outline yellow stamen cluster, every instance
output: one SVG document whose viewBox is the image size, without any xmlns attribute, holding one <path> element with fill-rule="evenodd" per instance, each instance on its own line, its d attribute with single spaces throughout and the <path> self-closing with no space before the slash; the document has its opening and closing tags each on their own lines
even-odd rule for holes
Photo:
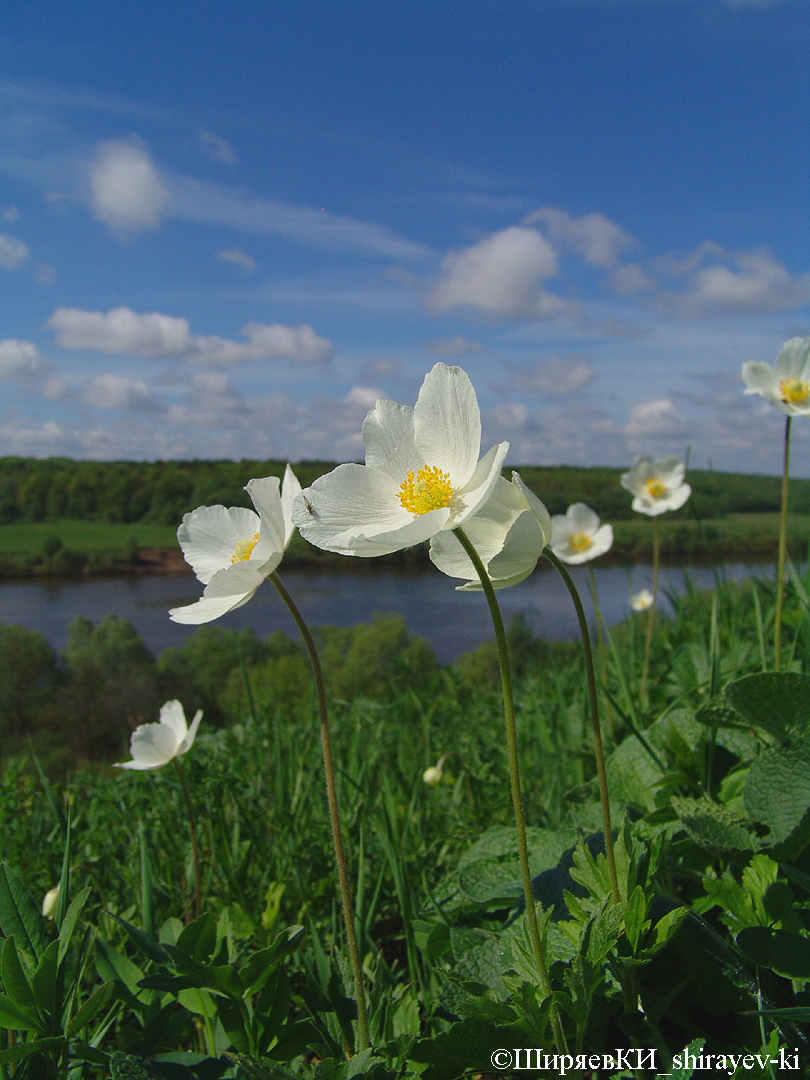
<svg viewBox="0 0 810 1080">
<path fill-rule="evenodd" d="M 436 466 L 431 467 L 425 466 L 414 475 L 413 470 L 409 471 L 406 480 L 401 484 L 399 498 L 402 505 L 409 512 L 420 515 L 448 506 L 453 495 L 453 490 L 449 480 L 449 473 L 444 473 Z"/>
<path fill-rule="evenodd" d="M 668 492 L 665 484 L 661 480 L 656 477 L 651 477 L 644 483 L 649 496 L 654 499 L 661 498 Z"/>
<path fill-rule="evenodd" d="M 259 539 L 259 534 L 258 532 L 252 537 L 238 542 L 231 557 L 231 564 L 235 564 L 236 562 L 249 560 L 252 553 Z"/>
<path fill-rule="evenodd" d="M 782 379 L 779 385 L 782 401 L 788 404 L 795 405 L 799 405 L 804 404 L 810 394 L 810 383 L 796 378 Z"/>
<path fill-rule="evenodd" d="M 569 546 L 576 552 L 582 552 L 587 550 L 594 544 L 591 536 L 583 531 L 577 531 L 572 534 L 569 539 Z"/>
</svg>

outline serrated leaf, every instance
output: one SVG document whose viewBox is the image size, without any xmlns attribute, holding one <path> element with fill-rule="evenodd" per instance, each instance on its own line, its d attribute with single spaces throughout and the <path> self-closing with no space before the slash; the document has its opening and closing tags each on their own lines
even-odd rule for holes
<svg viewBox="0 0 810 1080">
<path fill-rule="evenodd" d="M 39 960 L 47 945 L 41 913 L 24 884 L 5 863 L 0 863 L 0 927 L 4 937 L 15 936 L 18 947 L 35 965 Z"/>
<path fill-rule="evenodd" d="M 799 935 L 783 930 L 761 927 L 751 927 L 741 931 L 736 938 L 737 944 L 746 957 L 758 965 L 767 967 L 788 978 L 806 980 L 810 979 L 810 941 Z"/>
<path fill-rule="evenodd" d="M 725 699 L 749 724 L 783 740 L 791 733 L 805 733 L 810 722 L 810 675 L 794 672 L 763 672 L 742 677 L 727 684 L 723 692 Z"/>
<path fill-rule="evenodd" d="M 758 848 L 759 842 L 750 823 L 734 814 L 725 807 L 706 798 L 699 799 L 673 798 L 671 804 L 687 832 L 696 843 L 713 855 L 727 859 L 741 857 Z"/>
<path fill-rule="evenodd" d="M 753 820 L 769 826 L 770 840 L 779 847 L 774 854 L 784 861 L 796 858 L 810 838 L 810 735 L 786 747 L 777 747 L 764 751 L 751 767 L 746 778 L 743 797 L 746 810 Z"/>
</svg>

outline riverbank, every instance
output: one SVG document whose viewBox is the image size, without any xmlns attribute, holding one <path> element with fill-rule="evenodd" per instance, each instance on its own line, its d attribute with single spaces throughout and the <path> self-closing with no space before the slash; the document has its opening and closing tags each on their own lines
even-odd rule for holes
<svg viewBox="0 0 810 1080">
<path fill-rule="evenodd" d="M 42 522 L 21 522 L 0 527 L 0 579 L 79 578 L 118 575 L 187 574 L 191 572 L 177 544 L 175 528 L 157 524 L 129 524 L 60 519 Z M 662 562 L 669 564 L 772 560 L 778 538 L 779 518 L 778 513 L 735 513 L 700 522 L 678 514 L 659 519 Z M 373 572 L 377 567 L 412 568 L 429 564 L 426 545 L 372 560 L 350 559 L 311 547 L 296 533 L 284 560 L 285 568 L 306 568 L 358 572 L 361 568 Z M 652 560 L 653 530 L 651 519 L 639 517 L 614 523 L 614 548 L 600 560 L 600 565 L 626 565 Z M 794 561 L 805 561 L 810 537 L 810 515 L 796 514 L 789 517 L 788 545 Z"/>
</svg>

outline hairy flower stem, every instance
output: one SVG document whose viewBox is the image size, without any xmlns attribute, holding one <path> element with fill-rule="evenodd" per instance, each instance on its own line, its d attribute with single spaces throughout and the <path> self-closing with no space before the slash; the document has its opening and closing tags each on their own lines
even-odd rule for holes
<svg viewBox="0 0 810 1080">
<path fill-rule="evenodd" d="M 792 418 L 789 414 L 786 418 L 784 441 L 784 452 L 780 525 L 778 545 L 777 584 L 774 630 L 774 669 L 777 673 L 780 669 L 781 657 L 781 628 L 785 570 L 787 517 L 789 482 L 790 435 Z"/>
<path fill-rule="evenodd" d="M 641 706 L 647 705 L 647 687 L 655 613 L 657 597 L 660 555 L 660 539 L 657 517 L 653 517 L 653 565 L 652 602 L 649 610 L 645 638 L 645 643 L 640 693 Z"/>
<path fill-rule="evenodd" d="M 613 724 L 612 711 L 608 695 L 608 679 L 606 649 L 602 615 L 598 600 L 595 575 L 592 562 L 588 562 L 588 566 L 591 592 L 596 619 L 598 649 L 603 686 L 605 690 L 605 698 L 604 703 L 608 734 L 612 739 L 613 733 Z"/>
<path fill-rule="evenodd" d="M 613 903 L 620 903 L 620 898 L 615 860 L 605 761 L 598 707 L 598 699 L 593 658 L 589 632 L 584 610 L 577 589 L 566 568 L 549 547 L 543 550 L 544 557 L 552 564 L 564 580 L 574 604 L 578 619 L 585 658 L 593 736 L 602 811 L 605 849 Z"/>
<path fill-rule="evenodd" d="M 352 896 L 345 856 L 337 797 L 325 689 L 321 665 L 313 637 L 299 610 L 277 574 L 273 571 L 269 578 L 289 610 L 303 638 L 309 654 L 317 695 L 320 723 L 320 729 L 327 793 L 327 799 L 338 873 L 344 922 L 354 979 L 358 1014 L 358 1034 L 359 1050 L 365 1050 L 369 1046 L 368 1023 L 363 974 L 355 930 Z"/>
<path fill-rule="evenodd" d="M 547 997 L 551 997 L 552 989 L 539 931 L 529 863 L 526 829 L 521 793 L 513 692 L 507 640 L 502 618 L 492 582 L 474 546 L 461 528 L 455 528 L 455 533 L 476 570 L 489 606 L 497 644 L 502 685 L 510 784 L 517 835 L 519 857 L 529 933 L 541 987 Z M 552 1001 L 550 1014 L 558 1053 L 567 1053 L 567 1044 L 556 1004 Z"/>
<path fill-rule="evenodd" d="M 199 918 L 201 914 L 201 879 L 198 852 L 195 815 L 183 772 L 179 761 L 176 757 L 171 759 L 174 768 L 180 782 L 186 804 L 191 836 L 195 883 L 195 918 Z"/>
</svg>

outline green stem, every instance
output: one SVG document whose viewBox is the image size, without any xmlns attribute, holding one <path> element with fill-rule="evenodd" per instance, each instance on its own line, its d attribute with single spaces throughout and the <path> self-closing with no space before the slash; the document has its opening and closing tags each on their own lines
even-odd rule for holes
<svg viewBox="0 0 810 1080">
<path fill-rule="evenodd" d="M 654 621 L 657 598 L 660 552 L 660 542 L 658 524 L 658 517 L 653 517 L 653 566 L 652 601 L 649 611 L 646 630 L 644 654 L 640 693 L 642 708 L 647 704 L 647 687 Z"/>
<path fill-rule="evenodd" d="M 546 997 L 552 997 L 552 988 L 540 937 L 530 871 L 524 812 L 522 803 L 512 682 L 506 635 L 500 610 L 491 580 L 474 546 L 461 528 L 456 528 L 454 532 L 475 568 L 488 603 L 496 638 L 502 684 L 510 784 L 517 835 L 519 857 L 529 933 L 541 987 Z M 567 1044 L 556 1004 L 552 999 L 551 1018 L 555 1041 L 559 1053 L 567 1053 Z"/>
<path fill-rule="evenodd" d="M 789 476 L 790 441 L 791 423 L 792 418 L 789 414 L 786 418 L 784 441 L 784 452 L 780 525 L 778 548 L 777 583 L 774 634 L 774 671 L 780 671 L 781 624 L 784 584 L 786 553 L 787 512 L 788 504 Z"/>
<path fill-rule="evenodd" d="M 606 649 L 602 615 L 598 600 L 595 576 L 592 561 L 588 565 L 591 594 L 596 618 L 597 634 L 597 640 L 601 671 L 605 696 L 604 704 L 607 723 L 608 734 L 612 739 L 613 733 L 613 722 L 612 711 L 608 697 L 608 679 Z"/>
<path fill-rule="evenodd" d="M 313 637 L 299 610 L 277 574 L 273 571 L 269 578 L 289 610 L 303 638 L 309 654 L 316 689 L 320 721 L 320 730 L 327 791 L 327 799 L 338 873 L 344 922 L 354 979 L 358 1014 L 358 1039 L 361 1051 L 369 1047 L 368 1025 L 363 973 L 355 930 L 352 898 L 344 849 L 335 781 L 335 773 L 331 745 L 325 689 L 321 665 Z"/>
<path fill-rule="evenodd" d="M 572 599 L 577 614 L 585 657 L 593 736 L 602 811 L 605 848 L 613 902 L 619 904 L 620 898 L 613 843 L 610 809 L 605 760 L 598 709 L 598 700 L 592 651 L 589 632 L 584 610 L 577 589 L 567 569 L 551 549 L 547 547 L 543 552 L 544 557 L 552 564 L 564 580 Z"/>
<path fill-rule="evenodd" d="M 201 882 L 195 819 L 193 808 L 182 768 L 178 759 L 173 757 L 172 763 L 180 782 L 186 804 L 190 828 L 192 846 L 195 882 L 195 917 L 199 918 L 201 914 Z"/>
</svg>

